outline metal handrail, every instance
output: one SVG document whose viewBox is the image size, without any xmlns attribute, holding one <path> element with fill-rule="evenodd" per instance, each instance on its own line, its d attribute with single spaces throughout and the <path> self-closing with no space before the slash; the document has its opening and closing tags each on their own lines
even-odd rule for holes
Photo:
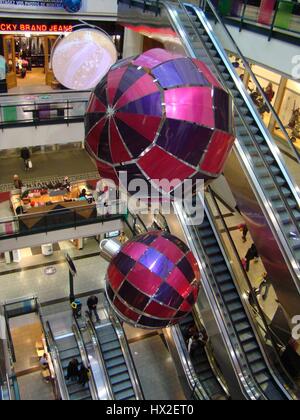
<svg viewBox="0 0 300 420">
<path fill-rule="evenodd" d="M 66 383 L 64 374 L 60 359 L 59 351 L 57 347 L 54 335 L 51 327 L 49 321 L 46 322 L 47 332 L 47 336 L 49 341 L 49 347 L 55 371 L 59 389 L 61 396 L 62 400 L 70 400 L 70 397 Z"/>
<path fill-rule="evenodd" d="M 103 356 L 100 342 L 97 333 L 96 329 L 90 314 L 89 315 L 89 311 L 87 314 L 88 315 L 87 324 L 88 328 L 89 328 L 91 335 L 96 344 L 98 349 L 98 353 L 101 363 L 102 368 L 105 378 L 105 384 L 107 392 L 107 396 L 108 395 L 110 400 L 114 400 L 114 394 L 108 373 L 106 367 L 105 361 Z"/>
<path fill-rule="evenodd" d="M 255 293 L 254 293 L 252 285 L 248 276 L 243 266 L 235 244 L 225 221 L 222 213 L 218 204 L 214 193 L 212 189 L 208 186 L 208 191 L 211 196 L 219 217 L 221 221 L 227 237 L 230 243 L 232 249 L 236 258 L 236 261 L 241 271 L 250 293 L 258 310 L 258 314 L 263 324 L 266 333 L 269 334 L 271 343 L 273 348 L 275 352 L 277 361 L 283 372 L 277 372 L 281 375 L 284 374 L 284 386 L 290 393 L 293 399 L 297 399 L 295 393 L 297 386 L 286 370 L 282 364 L 278 353 L 276 344 L 274 340 L 264 313 L 262 309 Z M 238 290 L 241 296 L 241 292 L 238 282 L 236 286 Z M 252 318 L 255 324 L 257 320 Z M 275 371 L 274 377 L 277 376 Z M 281 384 L 281 378 L 279 378 Z"/>
<path fill-rule="evenodd" d="M 144 400 L 145 398 L 135 365 L 133 359 L 131 351 L 126 338 L 124 330 L 119 320 L 115 314 L 110 310 L 108 314 L 110 322 L 115 331 L 119 341 L 122 351 L 126 364 L 129 374 L 135 393 L 137 400 Z M 106 300 L 105 294 L 104 299 Z"/>
<path fill-rule="evenodd" d="M 75 322 L 74 323 L 72 327 L 72 328 L 80 353 L 84 367 L 85 367 L 90 370 L 91 376 L 92 381 L 89 381 L 89 386 L 93 401 L 94 400 L 98 400 L 100 399 L 98 393 L 96 384 L 94 374 L 89 361 L 88 353 L 86 347 L 77 318 L 74 316 L 73 318 Z"/>
<path fill-rule="evenodd" d="M 177 350 L 181 365 L 183 369 L 190 388 L 192 392 L 192 395 L 196 395 L 198 400 L 210 400 L 210 398 L 198 377 L 196 373 L 185 343 L 179 326 L 177 325 L 166 329 L 171 336 L 174 342 L 175 346 Z"/>
</svg>

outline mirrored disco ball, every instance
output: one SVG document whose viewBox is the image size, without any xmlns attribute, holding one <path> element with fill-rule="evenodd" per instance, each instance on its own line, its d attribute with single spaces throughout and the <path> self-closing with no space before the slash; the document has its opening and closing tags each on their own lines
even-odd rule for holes
<svg viewBox="0 0 300 420">
<path fill-rule="evenodd" d="M 79 11 L 81 8 L 82 4 L 82 0 L 63 0 L 63 6 L 65 10 L 71 13 L 75 13 Z"/>
<path fill-rule="evenodd" d="M 64 86 L 70 89 L 77 90 L 88 90 L 94 88 L 107 73 L 111 66 L 117 59 L 117 52 L 115 46 L 109 37 L 99 30 L 90 28 L 86 29 L 79 29 L 69 34 L 58 42 L 53 52 L 51 61 L 54 74 L 57 80 Z"/>
<path fill-rule="evenodd" d="M 175 185 L 163 192 L 167 194 L 172 193 L 186 179 L 202 179 L 206 181 L 216 178 L 222 173 L 225 163 L 234 143 L 232 109 L 231 99 L 205 64 L 198 60 L 188 58 L 160 49 L 153 49 L 137 57 L 118 62 L 96 88 L 91 97 L 85 120 L 86 140 L 86 148 L 94 159 L 102 177 L 118 181 L 118 171 L 127 171 L 129 180 L 140 178 L 160 189 L 157 180 L 167 179 L 169 181 L 177 179 Z"/>
<path fill-rule="evenodd" d="M 182 241 L 166 232 L 154 231 L 136 237 L 124 245 L 119 253 L 113 259 L 108 269 L 106 287 L 107 297 L 116 313 L 126 322 L 136 327 L 148 329 L 162 328 L 175 324 L 192 311 L 193 306 L 196 302 L 198 297 L 200 281 L 200 272 L 196 261 L 192 253 Z"/>
</svg>

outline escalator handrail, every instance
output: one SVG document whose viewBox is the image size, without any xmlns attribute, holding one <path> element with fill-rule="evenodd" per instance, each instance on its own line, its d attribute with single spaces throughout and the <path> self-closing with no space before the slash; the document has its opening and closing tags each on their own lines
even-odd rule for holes
<svg viewBox="0 0 300 420">
<path fill-rule="evenodd" d="M 284 375 L 284 383 L 290 386 L 284 386 L 291 395 L 292 399 L 297 399 L 294 391 L 297 387 L 293 380 L 285 369 L 281 362 L 280 357 L 277 350 L 277 346 L 274 340 L 268 323 L 265 315 L 261 307 L 256 295 L 253 291 L 253 288 L 249 278 L 243 266 L 239 255 L 228 228 L 215 197 L 215 195 L 211 187 L 208 187 L 208 191 L 211 196 L 226 234 L 228 240 L 235 255 L 237 264 L 239 264 L 240 269 L 243 275 L 244 279 L 251 294 L 255 304 L 258 310 L 258 314 L 263 323 L 265 331 L 269 336 L 272 344 L 273 349 L 275 352 L 277 361 L 281 367 L 282 373 L 274 371 L 273 367 L 271 365 L 271 370 L 275 379 L 279 375 Z M 236 287 L 240 295 L 242 292 L 240 288 L 238 283 L 235 282 Z M 220 238 L 223 244 L 223 248 L 226 249 L 223 239 L 220 233 Z M 281 378 L 279 376 L 279 383 L 282 384 Z M 255 328 L 255 329 L 260 337 L 259 331 Z M 216 229 L 218 230 L 216 223 L 215 225 Z"/>
<path fill-rule="evenodd" d="M 102 353 L 102 349 L 94 323 L 90 314 L 88 313 L 87 325 L 90 331 L 91 335 L 93 339 L 96 344 L 98 351 L 98 355 L 100 359 L 102 368 L 105 378 L 105 383 L 107 394 L 108 395 L 110 400 L 114 400 L 114 394 L 110 380 L 110 378 L 108 374 L 105 361 Z"/>
<path fill-rule="evenodd" d="M 122 351 L 126 364 L 131 381 L 135 394 L 137 400 L 145 400 L 145 398 L 134 362 L 131 351 L 126 338 L 124 330 L 119 320 L 116 315 L 114 315 L 110 310 L 109 318 L 118 338 Z"/>
<path fill-rule="evenodd" d="M 227 28 L 215 7 L 210 0 L 206 0 L 205 2 L 209 7 L 218 23 L 221 25 L 226 34 L 230 39 L 235 48 L 243 62 L 245 68 L 250 75 L 252 80 L 253 80 L 256 87 L 259 91 L 264 100 L 264 102 L 268 107 L 273 117 L 276 121 L 293 151 L 295 153 L 298 163 L 300 163 L 300 154 L 296 147 L 293 143 L 282 122 L 275 110 L 273 106 L 268 99 L 256 76 L 252 70 L 247 60 L 238 46 L 235 41 L 233 37 Z"/>
<path fill-rule="evenodd" d="M 246 362 L 246 358 L 239 339 L 236 333 L 226 306 L 223 302 L 220 302 L 221 296 L 217 297 L 213 286 L 208 278 L 208 271 L 213 279 L 214 275 L 207 261 L 206 263 L 205 254 L 202 250 L 204 256 L 204 260 L 200 259 L 198 254 L 199 252 L 194 245 L 194 241 L 192 239 L 192 235 L 196 236 L 201 244 L 198 233 L 193 228 L 193 234 L 191 234 L 191 230 L 192 226 L 187 227 L 184 219 L 188 217 L 180 206 L 175 203 L 174 207 L 182 226 L 186 236 L 191 238 L 190 241 L 190 246 L 198 262 L 202 275 L 202 282 L 208 299 L 212 308 L 214 308 L 214 314 L 225 344 L 226 342 L 227 351 L 230 357 L 238 380 L 241 388 L 247 398 L 252 400 L 256 400 L 260 398 L 267 399 L 257 385 L 254 379 L 250 368 Z M 231 335 L 233 334 L 239 349 L 236 348 L 236 344 L 233 344 Z M 243 367 L 241 363 L 241 356 L 242 354 L 245 362 Z M 249 384 L 249 378 L 252 383 Z M 245 367 L 247 371 L 245 374 Z"/>
<path fill-rule="evenodd" d="M 201 382 L 198 377 L 196 373 L 185 343 L 180 327 L 177 325 L 169 328 L 172 337 L 176 348 L 178 353 L 179 358 L 186 377 L 193 394 L 196 393 L 199 400 L 210 400 L 210 398 Z"/>
<path fill-rule="evenodd" d="M 89 383 L 89 387 L 91 394 L 93 400 L 98 400 L 100 399 L 98 393 L 94 375 L 93 371 L 90 364 L 88 354 L 85 343 L 83 339 L 82 335 L 78 321 L 75 316 L 74 318 L 73 316 L 74 322 L 72 328 L 80 353 L 83 364 L 85 368 L 89 369 L 91 377 L 90 378 Z"/>
<path fill-rule="evenodd" d="M 215 376 L 227 397 L 229 400 L 230 396 L 230 393 L 224 377 L 216 361 L 214 356 L 214 352 L 212 344 L 209 338 L 204 348 L 205 352 L 211 368 Z M 203 327 L 203 323 L 200 318 L 200 314 L 196 307 L 195 307 L 193 311 L 193 316 L 198 332 Z"/>
<path fill-rule="evenodd" d="M 248 308 L 243 299 L 240 299 L 248 320 L 251 326 L 253 332 L 256 338 L 257 343 L 259 347 L 264 360 L 270 372 L 272 377 L 275 381 L 277 385 L 286 398 L 290 400 L 293 399 L 292 397 L 283 385 L 278 379 L 276 375 L 275 375 L 267 357 L 264 349 L 259 338 L 259 336 L 254 324 L 252 317 L 250 315 Z M 234 284 L 239 295 L 240 296 L 239 290 L 238 283 L 235 276 L 233 271 L 231 265 L 228 264 L 228 260 L 226 255 L 224 243 L 223 238 L 219 235 L 217 226 L 214 220 L 214 217 L 211 210 L 205 199 L 205 207 L 209 221 L 214 232 L 217 241 L 222 252 L 223 257 L 226 262 L 226 265 L 231 275 Z M 253 377 L 254 381 L 256 382 L 254 375 Z M 238 335 L 237 336 L 237 337 L 240 342 Z M 256 385 L 260 388 L 258 384 Z"/>
<path fill-rule="evenodd" d="M 187 9 L 187 7 L 192 9 L 205 28 L 211 39 L 229 73 L 235 83 L 235 85 L 245 102 L 252 115 L 255 122 L 259 128 L 271 152 L 273 157 L 281 171 L 299 207 L 300 207 L 300 190 L 287 170 L 285 162 L 284 162 L 279 149 L 269 131 L 262 120 L 245 86 L 241 81 L 236 72 L 223 47 L 214 33 L 212 28 L 208 20 L 203 11 L 193 5 L 187 4 L 183 5 L 181 0 L 177 0 L 182 6 L 190 20 L 192 26 L 201 40 L 201 35 L 191 19 Z M 241 113 L 239 107 L 236 106 L 236 109 L 255 145 L 260 155 L 264 162 L 267 169 L 268 169 L 268 165 L 263 154 L 261 152 L 254 134 L 248 129 L 248 125 L 245 120 L 245 116 Z M 279 189 L 278 192 L 289 209 L 286 199 Z M 214 62 L 213 58 L 207 48 L 205 49 L 213 64 Z M 215 67 L 222 81 L 223 79 L 221 74 L 215 65 Z M 276 181 L 274 176 L 271 171 L 269 171 L 274 181 Z M 296 227 L 298 224 L 295 220 Z"/>
<path fill-rule="evenodd" d="M 297 289 L 300 294 L 300 285 L 299 281 L 300 275 L 300 268 L 298 260 L 295 258 L 293 249 L 291 247 L 287 237 L 282 228 L 282 223 L 278 213 L 274 208 L 257 179 L 252 159 L 246 151 L 238 144 L 236 146 L 243 151 L 247 163 L 252 171 L 251 183 L 255 183 L 253 187 L 262 200 L 260 199 L 263 209 L 266 205 L 268 209 L 264 212 L 269 221 L 271 212 L 274 216 L 269 223 L 273 232 L 276 237 Z M 250 130 L 244 116 L 240 111 L 239 107 L 235 108 L 244 124 L 244 126 L 263 162 L 266 170 L 273 181 L 274 186 L 283 203 L 296 230 L 300 236 L 299 224 L 296 219 L 290 207 L 286 197 L 278 186 L 275 176 L 271 171 L 264 155 L 260 150 L 254 135 Z M 250 105 L 258 119 L 256 123 L 267 133 L 266 129 L 244 86 L 238 78 L 230 61 L 213 33 L 212 35 L 218 46 L 218 51 L 223 60 L 225 66 L 227 62 L 227 67 L 229 72 L 239 88 L 248 106 Z M 296 191 L 300 189 L 294 186 L 291 179 L 287 173 L 281 160 L 279 149 L 273 141 L 273 145 L 269 147 L 273 154 L 273 156 L 282 172 L 284 176 L 285 180 L 288 184 L 297 204 L 300 209 L 300 198 Z M 207 19 L 203 12 L 191 5 L 187 5 L 195 11 L 208 33 L 211 33 L 211 29 L 205 21 Z M 186 6 L 182 6 L 194 30 L 198 35 L 201 41 L 201 36 L 190 17 L 186 8 Z M 214 61 L 204 43 L 207 54 L 210 56 L 212 62 Z M 273 227 L 276 220 L 278 229 Z M 164 6 L 168 9 L 169 6 L 166 2 Z M 219 77 L 222 78 L 222 76 L 219 71 Z M 179 4 L 183 4 L 178 0 L 177 0 Z"/>
<path fill-rule="evenodd" d="M 61 363 L 58 347 L 57 347 L 55 338 L 51 327 L 49 321 L 47 321 L 46 324 L 47 330 L 46 334 L 48 338 L 49 348 L 51 354 L 59 389 L 61 396 L 62 400 L 70 400 L 70 397 L 68 389 L 66 384 L 64 372 Z"/>
</svg>

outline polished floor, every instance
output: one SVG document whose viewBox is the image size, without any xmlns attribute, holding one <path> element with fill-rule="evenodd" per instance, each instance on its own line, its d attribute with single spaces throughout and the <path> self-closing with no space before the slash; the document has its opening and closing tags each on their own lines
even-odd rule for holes
<svg viewBox="0 0 300 420">
<path fill-rule="evenodd" d="M 84 149 L 77 149 L 59 150 L 59 151 L 47 153 L 39 153 L 33 154 L 31 158 L 33 165 L 33 169 L 29 171 L 25 171 L 23 161 L 20 157 L 7 157 L 0 154 L 0 192 L 10 191 L 13 186 L 12 181 L 14 174 L 18 174 L 22 180 L 23 184 L 33 184 L 39 182 L 48 182 L 54 179 L 64 180 L 62 179 L 68 175 L 71 181 L 86 179 L 95 179 L 99 177 L 98 173 L 94 164 L 90 157 Z"/>
<path fill-rule="evenodd" d="M 17 75 L 17 86 L 9 90 L 8 94 L 26 94 L 37 93 L 52 92 L 53 90 L 51 87 L 46 85 L 45 75 L 44 68 L 33 68 L 32 71 L 28 71 L 26 76 L 24 79 Z"/>
</svg>

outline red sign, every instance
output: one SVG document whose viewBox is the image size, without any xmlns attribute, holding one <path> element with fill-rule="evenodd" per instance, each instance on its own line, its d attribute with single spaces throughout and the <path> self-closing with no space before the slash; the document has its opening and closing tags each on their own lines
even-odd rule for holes
<svg viewBox="0 0 300 420">
<path fill-rule="evenodd" d="M 0 32 L 50 32 L 57 33 L 68 32 L 72 32 L 74 26 L 70 25 L 54 24 L 40 24 L 12 23 L 1 23 L 0 21 Z"/>
</svg>

